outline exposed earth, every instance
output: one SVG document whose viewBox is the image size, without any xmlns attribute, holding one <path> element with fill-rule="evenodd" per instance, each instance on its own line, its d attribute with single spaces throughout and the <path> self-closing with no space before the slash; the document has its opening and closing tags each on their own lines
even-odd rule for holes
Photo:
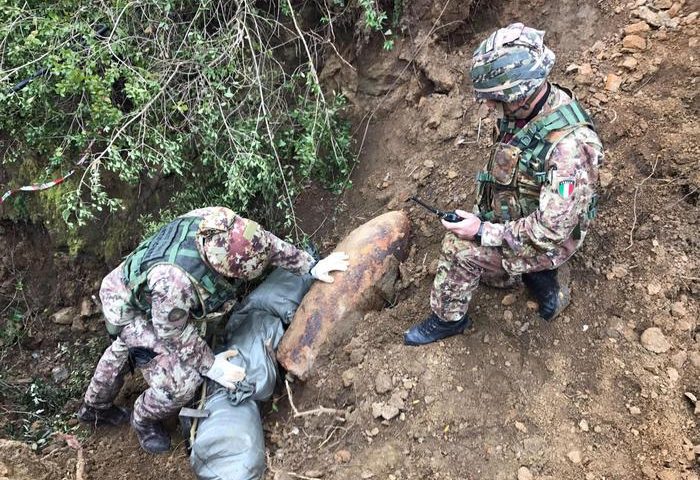
<svg viewBox="0 0 700 480">
<path fill-rule="evenodd" d="M 310 382 L 292 384 L 294 403 L 300 412 L 323 406 L 339 410 L 337 414 L 294 417 L 284 387 L 264 409 L 269 457 L 267 479 L 285 479 L 604 480 L 700 480 L 700 431 L 692 397 L 700 397 L 700 248 L 699 43 L 698 0 L 579 1 L 431 2 L 420 0 L 407 5 L 401 23 L 404 28 L 392 51 L 383 51 L 380 39 L 343 45 L 325 63 L 320 75 L 327 88 L 341 90 L 348 98 L 359 156 L 352 187 L 339 199 L 313 187 L 298 200 L 298 223 L 327 252 L 354 228 L 386 210 L 407 209 L 413 225 L 411 254 L 405 264 L 395 305 L 367 315 L 351 341 L 329 358 Z M 526 290 L 502 291 L 482 286 L 470 310 L 476 326 L 462 335 L 420 348 L 403 346 L 402 332 L 429 314 L 428 298 L 444 230 L 434 216 L 403 201 L 413 193 L 445 209 L 471 209 L 475 174 L 487 156 L 492 123 L 480 121 L 465 73 L 473 49 L 489 32 L 516 20 L 547 31 L 546 41 L 558 56 L 552 80 L 573 89 L 593 115 L 607 155 L 601 175 L 599 214 L 582 250 L 569 262 L 573 304 L 552 324 L 540 320 Z M 37 379 L 62 384 L 60 366 L 74 367 L 75 358 L 85 358 L 84 370 L 91 372 L 104 345 L 99 315 L 89 300 L 112 265 L 45 251 L 51 240 L 39 228 L 3 222 L 0 231 L 4 252 L 0 266 L 1 320 L 19 303 L 34 311 L 32 334 L 2 354 L 3 424 L 17 416 L 9 397 Z M 16 442 L 0 441 L 0 479 L 77 479 L 77 466 L 84 466 L 83 479 L 192 480 L 185 445 L 171 423 L 177 445 L 170 454 L 154 457 L 142 452 L 128 427 L 88 429 L 69 422 L 65 427 L 80 439 L 84 462 L 78 461 L 78 450 L 59 438 L 48 439 L 38 456 Z M 129 405 L 144 387 L 139 378 L 129 380 L 118 402 Z M 73 394 L 59 410 L 74 411 L 81 395 Z M 84 356 L 70 358 L 68 346 Z M 42 425 L 30 424 L 27 431 L 41 431 Z M 18 294 L 17 276 L 26 284 Z"/>
</svg>

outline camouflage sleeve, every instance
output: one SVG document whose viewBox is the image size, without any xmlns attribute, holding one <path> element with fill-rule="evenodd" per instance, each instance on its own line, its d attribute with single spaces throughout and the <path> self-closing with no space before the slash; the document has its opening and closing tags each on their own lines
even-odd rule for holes
<svg viewBox="0 0 700 480">
<path fill-rule="evenodd" d="M 268 231 L 264 231 L 270 245 L 270 254 L 269 258 L 272 265 L 283 268 L 297 275 L 308 274 L 315 261 L 311 255 L 299 249 L 293 245 L 280 239 Z"/>
<path fill-rule="evenodd" d="M 199 335 L 194 324 L 189 322 L 191 309 L 195 308 L 200 300 L 194 286 L 186 274 L 179 268 L 168 265 L 160 265 L 153 268 L 148 276 L 148 286 L 152 294 L 151 305 L 151 314 L 154 331 L 167 350 L 176 353 L 183 362 L 192 366 L 202 374 L 209 370 L 214 360 L 214 355 L 211 349 Z"/>
<path fill-rule="evenodd" d="M 551 251 L 562 245 L 571 235 L 581 218 L 586 212 L 594 194 L 597 182 L 597 169 L 602 160 L 602 147 L 596 134 L 587 128 L 582 128 L 576 130 L 560 141 L 550 157 L 548 165 L 548 182 L 541 189 L 539 201 L 539 209 L 526 217 L 502 224 L 484 223 L 481 244 L 485 246 L 508 246 L 516 255 L 530 249 L 541 252 Z"/>
</svg>

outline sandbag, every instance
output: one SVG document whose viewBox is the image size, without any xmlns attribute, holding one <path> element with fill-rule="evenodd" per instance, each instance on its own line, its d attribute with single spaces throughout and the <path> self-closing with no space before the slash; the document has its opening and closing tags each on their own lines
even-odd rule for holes
<svg viewBox="0 0 700 480">
<path fill-rule="evenodd" d="M 191 446 L 190 463 L 199 480 L 256 480 L 261 479 L 265 469 L 265 446 L 258 402 L 268 400 L 274 391 L 278 373 L 275 351 L 284 333 L 282 322 L 292 318 L 301 300 L 313 281 L 309 275 L 299 276 L 277 268 L 264 282 L 245 298 L 230 316 L 225 327 L 224 340 L 216 351 L 237 350 L 238 354 L 229 361 L 246 369 L 246 376 L 234 393 L 209 380 L 207 387 L 209 395 L 203 408 L 210 413 L 207 418 L 200 420 L 194 441 Z"/>
</svg>

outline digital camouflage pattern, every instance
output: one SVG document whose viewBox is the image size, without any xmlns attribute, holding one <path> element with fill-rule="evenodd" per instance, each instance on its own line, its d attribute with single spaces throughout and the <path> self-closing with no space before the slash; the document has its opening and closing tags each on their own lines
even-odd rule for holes
<svg viewBox="0 0 700 480">
<path fill-rule="evenodd" d="M 310 255 L 301 251 L 262 228 L 255 222 L 236 215 L 233 211 L 224 207 L 210 207 L 192 211 L 186 215 L 205 217 L 200 226 L 201 242 L 197 242 L 200 253 L 217 272 L 228 277 L 247 279 L 257 278 L 269 264 L 284 268 L 296 274 L 308 273 L 315 260 Z"/>
<path fill-rule="evenodd" d="M 545 80 L 555 63 L 555 54 L 543 44 L 544 32 L 527 27 L 520 23 L 515 23 L 496 31 L 480 44 L 473 54 L 470 72 L 476 100 L 492 100 L 509 103 L 520 101 L 531 95 Z"/>
<path fill-rule="evenodd" d="M 491 286 L 499 288 L 511 288 L 520 284 L 520 277 L 510 275 L 503 267 L 502 263 L 503 257 L 501 249 L 497 248 L 480 246 L 476 241 L 460 239 L 449 231 L 443 239 L 442 248 L 430 298 L 431 309 L 440 318 L 447 321 L 459 321 L 467 311 L 473 293 L 481 281 Z"/>
<path fill-rule="evenodd" d="M 527 216 L 510 221 L 484 222 L 480 245 L 472 241 L 460 240 L 450 233 L 446 236 L 431 294 L 431 308 L 443 320 L 458 321 L 466 312 L 472 294 L 483 274 L 485 280 L 501 279 L 496 282 L 507 286 L 518 279 L 506 280 L 500 277 L 504 274 L 515 277 L 519 274 L 556 268 L 570 258 L 583 242 L 590 222 L 589 211 L 598 180 L 598 168 L 603 158 L 602 144 L 595 132 L 585 127 L 578 127 L 561 138 L 545 162 L 548 179 L 540 188 L 537 208 Z M 552 90 L 538 117 L 546 115 L 563 102 L 571 101 L 571 97 L 553 85 Z"/>
<path fill-rule="evenodd" d="M 147 282 L 150 293 L 151 316 L 129 305 L 130 290 L 124 277 L 122 264 L 105 277 L 101 285 L 100 294 L 106 323 L 122 328 L 118 337 L 101 357 L 85 395 L 85 404 L 95 408 L 106 408 L 111 405 L 123 384 L 123 378 L 128 369 L 128 348 L 146 347 L 158 355 L 141 369 L 149 387 L 137 400 L 134 407 L 134 418 L 143 421 L 160 420 L 174 413 L 191 399 L 202 380 L 202 376 L 213 365 L 214 355 L 211 349 L 200 336 L 192 319 L 193 312 L 200 309 L 200 294 L 187 274 L 177 266 L 165 264 L 153 267 L 148 274 Z M 313 263 L 312 257 L 262 229 L 254 222 L 234 216 L 256 227 L 255 235 L 267 244 L 265 263 L 284 268 L 296 274 L 307 273 Z M 187 216 L 206 216 L 214 214 L 218 220 L 230 215 L 218 206 L 189 212 Z M 204 225 L 219 227 L 214 221 Z M 253 247 L 259 244 L 252 242 Z"/>
</svg>

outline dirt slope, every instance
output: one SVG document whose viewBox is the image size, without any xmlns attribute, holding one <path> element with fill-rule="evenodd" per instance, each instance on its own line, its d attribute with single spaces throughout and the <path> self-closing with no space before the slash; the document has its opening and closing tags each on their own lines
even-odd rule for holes
<svg viewBox="0 0 700 480">
<path fill-rule="evenodd" d="M 502 292 L 484 287 L 471 310 L 477 326 L 466 335 L 418 349 L 402 346 L 401 332 L 429 314 L 428 297 L 442 233 L 437 220 L 411 207 L 415 249 L 405 268 L 403 299 L 394 307 L 368 317 L 358 336 L 321 371 L 317 380 L 297 389 L 295 400 L 300 409 L 323 405 L 349 409 L 344 421 L 326 417 L 288 420 L 284 411 L 273 420 L 281 423 L 273 436 L 274 469 L 333 479 L 512 479 L 529 474 L 538 479 L 698 479 L 692 446 L 700 441 L 692 409 L 683 392 L 698 390 L 699 355 L 695 335 L 698 312 L 698 219 L 697 20 L 690 16 L 698 4 L 645 3 L 673 10 L 681 26 L 639 32 L 646 49 L 623 48 L 623 28 L 638 21 L 632 5 L 604 2 L 517 2 L 483 12 L 450 36 L 421 37 L 396 46 L 398 51 L 364 56 L 357 62 L 357 83 L 350 71 L 334 79 L 355 101 L 358 116 L 371 119 L 369 129 L 358 123 L 358 141 L 364 144 L 348 206 L 336 228 L 338 238 L 349 227 L 386 209 L 407 208 L 403 200 L 415 191 L 432 202 L 449 208 L 471 206 L 474 175 L 487 153 L 489 125 L 482 125 L 478 142 L 476 108 L 463 75 L 473 47 L 496 26 L 519 20 L 548 31 L 547 41 L 559 56 L 553 80 L 573 88 L 594 114 L 606 151 L 600 216 L 582 251 L 572 260 L 573 303 L 564 317 L 549 325 L 537 319 L 525 291 Z M 654 354 L 640 344 L 640 335 L 649 327 L 659 327 L 670 348 Z M 376 404 L 398 405 L 401 415 L 391 420 L 374 419 Z M 663 14 L 636 9 L 651 22 L 666 21 Z"/>
<path fill-rule="evenodd" d="M 300 199 L 300 224 L 327 249 L 362 222 L 389 209 L 408 208 L 414 229 L 412 253 L 403 268 L 402 289 L 396 306 L 368 315 L 353 341 L 335 354 L 310 383 L 292 386 L 299 411 L 324 406 L 344 411 L 339 415 L 293 417 L 285 394 L 265 406 L 271 469 L 267 478 L 380 479 L 540 480 L 617 479 L 698 480 L 693 446 L 700 443 L 696 418 L 684 392 L 700 393 L 700 337 L 696 338 L 700 286 L 698 189 L 700 185 L 698 102 L 698 1 L 653 0 L 632 2 L 519 0 L 508 2 L 446 2 L 412 1 L 402 20 L 404 39 L 389 53 L 373 43 L 339 49 L 355 68 L 329 57 L 321 74 L 329 88 L 341 89 L 350 99 L 360 157 L 351 189 L 331 215 L 331 204 L 320 210 L 318 190 Z M 443 231 L 437 220 L 402 201 L 413 192 L 446 208 L 472 206 L 475 174 L 488 152 L 490 124 L 483 123 L 478 137 L 477 111 L 464 75 L 473 47 L 493 29 L 517 20 L 548 31 L 547 40 L 558 56 L 553 80 L 573 88 L 594 115 L 608 155 L 602 176 L 600 215 L 582 250 L 571 262 L 573 302 L 566 314 L 550 325 L 539 320 L 524 290 L 505 292 L 483 287 L 471 308 L 476 327 L 464 335 L 418 349 L 402 346 L 402 331 L 429 314 L 428 298 Z M 126 428 L 85 431 L 86 478 L 191 480 L 184 445 L 158 458 L 140 452 L 133 434 Z M 44 338 L 1 362 L 11 377 L 27 376 L 16 367 L 30 364 L 32 375 L 51 376 L 61 342 L 94 338 L 98 323 L 79 329 L 47 323 Z M 77 304 L 105 271 L 79 271 L 45 295 L 63 295 L 65 305 Z M 66 479 L 75 478 L 75 452 L 58 442 L 46 461 Z M 624 40 L 623 28 L 638 21 L 639 13 L 653 26 L 636 25 L 638 38 Z M 131 403 L 143 386 L 131 380 L 119 401 Z M 26 251 L 11 258 L 30 265 L 33 240 L 22 238 Z M 642 332 L 657 326 L 643 338 L 662 333 L 650 351 L 641 343 Z M 4 258 L 3 273 L 21 267 Z M 0 230 L 5 242 L 18 244 L 7 229 Z M 387 417 L 400 413 L 388 421 L 374 416 L 383 410 Z"/>
</svg>

